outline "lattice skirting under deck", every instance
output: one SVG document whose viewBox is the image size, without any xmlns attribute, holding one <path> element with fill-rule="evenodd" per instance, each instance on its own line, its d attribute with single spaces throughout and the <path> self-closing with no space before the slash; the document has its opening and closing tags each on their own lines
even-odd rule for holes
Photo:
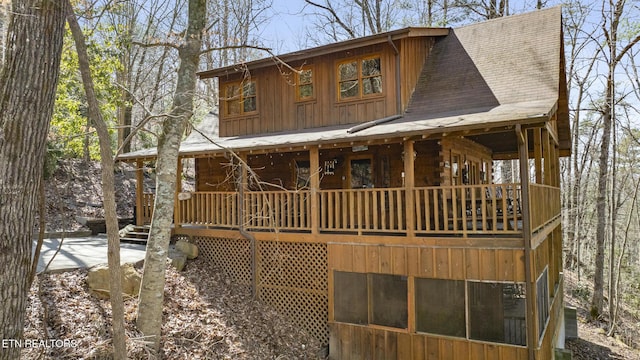
<svg viewBox="0 0 640 360">
<path fill-rule="evenodd" d="M 288 317 L 295 323 L 306 329 L 308 333 L 324 344 L 328 344 L 329 334 L 327 325 L 328 317 L 327 245 L 318 243 L 304 243 L 269 241 L 258 241 L 256 249 L 257 253 L 257 273 L 258 285 L 257 292 L 259 300 L 271 306 L 279 312 Z M 199 236 L 192 239 L 199 247 L 201 255 L 224 271 L 234 282 L 244 285 L 251 285 L 250 242 L 245 239 L 216 238 Z"/>
</svg>

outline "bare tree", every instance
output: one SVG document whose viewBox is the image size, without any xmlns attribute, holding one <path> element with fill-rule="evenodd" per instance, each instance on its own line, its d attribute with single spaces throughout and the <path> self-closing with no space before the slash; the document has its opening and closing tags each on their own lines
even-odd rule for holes
<svg viewBox="0 0 640 360">
<path fill-rule="evenodd" d="M 203 34 L 206 24 L 206 0 L 190 0 L 188 9 L 189 19 L 182 44 L 178 46 L 180 61 L 177 84 L 171 112 L 164 120 L 163 131 L 158 143 L 158 153 L 156 169 L 157 179 L 156 198 L 144 266 L 144 270 L 139 300 L 137 323 L 138 327 L 150 340 L 152 349 L 157 352 L 159 350 L 162 322 L 162 311 L 167 257 L 170 239 L 177 179 L 178 151 L 186 125 L 193 113 L 193 103 Z"/>
<path fill-rule="evenodd" d="M 336 41 L 359 37 L 378 33 L 390 30 L 396 25 L 399 18 L 399 12 L 403 7 L 400 1 L 394 0 L 358 0 L 354 1 L 332 0 L 304 0 L 315 20 L 313 27 L 314 35 L 314 41 L 321 43 L 328 40 Z"/>
<path fill-rule="evenodd" d="M 58 77 L 63 38 L 66 1 L 13 0 L 7 30 L 5 60 L 0 75 L 0 247 L 0 301 L 3 305 L 0 311 L 0 339 L 22 339 L 27 297 L 32 245 L 32 233 L 37 205 L 38 188 L 42 174 L 46 147 L 46 139 L 52 114 Z M 15 359 L 20 357 L 20 347 L 10 347 L 0 350 L 0 359 Z"/>
<path fill-rule="evenodd" d="M 103 119 L 96 94 L 90 67 L 84 35 L 78 23 L 70 3 L 67 3 L 67 21 L 71 30 L 75 43 L 80 70 L 88 104 L 88 118 L 95 127 L 98 133 L 100 149 L 103 198 L 103 203 L 108 240 L 108 261 L 110 289 L 110 300 L 112 311 L 112 328 L 114 359 L 123 360 L 127 358 L 126 343 L 124 324 L 124 307 L 122 291 L 122 283 L 120 263 L 120 246 L 118 220 L 116 210 L 114 176 L 114 161 L 111 146 L 111 140 L 107 125 Z"/>
<path fill-rule="evenodd" d="M 615 82 L 615 76 L 616 69 L 628 51 L 640 41 L 640 34 L 633 38 L 620 49 L 618 33 L 620 22 L 623 18 L 626 1 L 618 0 L 614 3 L 610 1 L 603 1 L 602 14 L 603 18 L 602 27 L 606 47 L 608 51 L 606 88 L 605 93 L 605 101 L 601 109 L 603 126 L 599 158 L 598 185 L 596 208 L 597 215 L 595 268 L 594 279 L 594 292 L 592 297 L 590 313 L 592 318 L 600 317 L 603 308 L 604 294 L 604 265 L 605 253 L 606 221 L 609 217 L 606 211 L 609 182 L 609 165 L 611 149 L 612 125 L 615 120 L 614 114 L 616 105 Z M 605 3 L 609 4 L 608 14 L 605 10 Z"/>
<path fill-rule="evenodd" d="M 590 8 L 579 3 L 571 3 L 565 9 L 564 23 L 565 37 L 567 41 L 567 68 L 569 97 L 572 101 L 572 110 L 570 114 L 572 121 L 571 127 L 572 133 L 572 158 L 566 162 L 566 171 L 563 177 L 566 189 L 564 203 L 566 209 L 565 226 L 566 233 L 565 243 L 569 248 L 567 259 L 567 266 L 577 270 L 579 279 L 581 274 L 580 261 L 580 252 L 581 242 L 584 232 L 583 222 L 588 211 L 584 204 L 586 200 L 587 180 L 590 175 L 593 158 L 589 156 L 595 143 L 596 127 L 594 126 L 583 129 L 583 116 L 589 117 L 589 112 L 582 108 L 584 102 L 589 96 L 589 92 L 593 83 L 593 73 L 601 48 L 595 46 L 597 53 L 593 53 L 595 39 L 594 34 L 597 28 L 589 29 L 585 25 L 590 14 Z"/>
</svg>

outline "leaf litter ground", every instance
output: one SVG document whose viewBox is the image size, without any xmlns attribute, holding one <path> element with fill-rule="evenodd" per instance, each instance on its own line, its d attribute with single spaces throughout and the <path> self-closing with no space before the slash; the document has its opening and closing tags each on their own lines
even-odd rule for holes
<svg viewBox="0 0 640 360">
<path fill-rule="evenodd" d="M 234 284 L 220 271 L 203 260 L 197 259 L 188 264 L 181 274 L 170 267 L 167 269 L 163 315 L 162 359 L 319 359 L 325 357 L 320 344 L 300 328 L 267 306 L 253 300 L 249 287 Z M 62 340 L 74 346 L 24 349 L 22 359 L 111 359 L 110 347 L 111 311 L 109 300 L 100 300 L 90 294 L 86 282 L 87 270 L 76 270 L 70 272 L 40 275 L 34 282 L 30 293 L 25 328 L 25 339 L 40 340 Z M 128 359 L 150 359 L 142 335 L 135 329 L 135 319 L 137 308 L 137 298 L 125 299 L 125 324 L 127 335 Z"/>
</svg>

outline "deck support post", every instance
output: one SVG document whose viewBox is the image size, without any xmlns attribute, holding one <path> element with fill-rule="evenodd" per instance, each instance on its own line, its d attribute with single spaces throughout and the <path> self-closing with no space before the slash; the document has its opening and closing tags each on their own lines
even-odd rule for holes
<svg viewBox="0 0 640 360">
<path fill-rule="evenodd" d="M 518 142 L 521 187 L 522 205 L 521 209 L 523 226 L 522 227 L 524 246 L 525 267 L 526 311 L 527 345 L 529 360 L 535 360 L 535 349 L 537 345 L 537 337 L 534 305 L 535 301 L 534 287 L 532 281 L 532 257 L 531 238 L 530 199 L 529 187 L 530 181 L 528 155 L 528 137 L 526 129 L 522 129 L 520 124 L 517 124 L 515 129 Z"/>
<path fill-rule="evenodd" d="M 544 135 L 542 128 L 534 128 L 533 131 L 534 148 L 535 166 L 535 179 L 537 184 L 541 184 L 545 183 L 542 177 L 546 178 L 547 174 L 545 170 L 543 175 L 543 156 L 546 162 L 544 166 L 546 170 L 547 157 L 542 155 L 544 150 L 546 156 L 546 141 L 544 144 L 542 139 Z"/>
<path fill-rule="evenodd" d="M 144 164 L 142 160 L 138 159 L 136 162 L 136 207 L 135 222 L 138 227 L 144 225 L 144 211 L 143 207 L 144 183 L 144 177 L 143 168 Z"/>
<path fill-rule="evenodd" d="M 404 140 L 404 176 L 405 198 L 406 226 L 406 231 L 407 237 L 412 238 L 415 236 L 415 223 L 414 214 L 415 208 L 414 199 L 415 175 L 414 167 L 415 163 L 414 154 L 414 140 Z"/>
<path fill-rule="evenodd" d="M 312 146 L 309 150 L 310 172 L 310 187 L 311 221 L 311 234 L 319 234 L 318 192 L 320 185 L 320 171 L 319 150 L 318 146 Z"/>
<path fill-rule="evenodd" d="M 176 175 L 177 173 L 176 185 L 176 189 L 174 197 L 174 230 L 180 228 L 180 210 L 179 195 L 182 191 L 182 179 L 183 167 L 182 158 L 178 156 L 178 161 Z"/>
<path fill-rule="evenodd" d="M 544 185 L 554 185 L 553 179 L 555 176 L 552 169 L 554 160 L 553 161 L 552 147 L 554 147 L 551 140 L 549 132 L 545 129 L 543 131 L 543 135 L 542 142 L 543 140 L 544 158 Z"/>
</svg>

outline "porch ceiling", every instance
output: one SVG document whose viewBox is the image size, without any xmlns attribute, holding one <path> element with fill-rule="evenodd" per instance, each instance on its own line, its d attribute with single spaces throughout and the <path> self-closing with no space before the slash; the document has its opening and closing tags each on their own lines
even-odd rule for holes
<svg viewBox="0 0 640 360">
<path fill-rule="evenodd" d="M 423 138 L 435 138 L 452 134 L 477 137 L 485 145 L 491 148 L 510 146 L 498 133 L 509 131 L 517 124 L 527 125 L 538 124 L 549 120 L 556 107 L 556 99 L 548 99 L 500 105 L 490 108 L 468 109 L 463 112 L 432 114 L 427 117 L 417 117 L 411 114 L 391 121 L 375 125 L 360 131 L 348 133 L 350 126 L 314 128 L 305 130 L 258 135 L 218 138 L 207 140 L 199 136 L 196 140 L 190 138 L 181 143 L 180 156 L 187 157 L 221 154 L 231 149 L 237 152 L 300 149 L 316 145 L 321 146 L 348 146 L 354 143 L 364 143 L 376 141 L 387 141 L 392 139 Z M 122 160 L 151 159 L 157 156 L 157 148 L 151 148 L 120 155 L 118 159 Z M 498 151 L 513 150 L 504 148 Z M 481 134 L 495 134 L 485 136 Z"/>
</svg>

